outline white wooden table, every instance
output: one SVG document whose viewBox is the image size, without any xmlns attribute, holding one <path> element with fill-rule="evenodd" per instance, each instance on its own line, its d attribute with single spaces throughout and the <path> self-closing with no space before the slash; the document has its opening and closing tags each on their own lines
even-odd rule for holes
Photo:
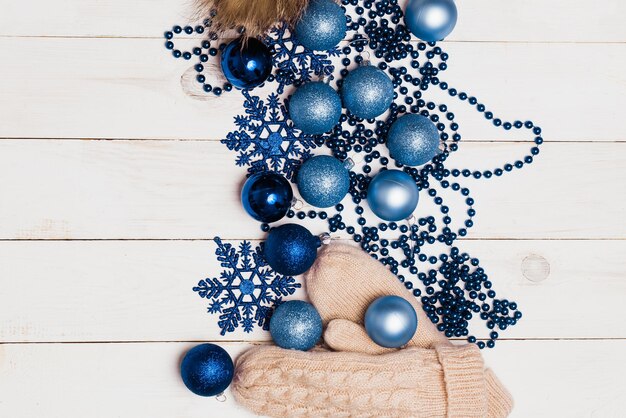
<svg viewBox="0 0 626 418">
<path fill-rule="evenodd" d="M 251 417 L 230 398 L 224 403 L 193 396 L 181 383 L 177 368 L 182 354 L 199 341 L 217 341 L 235 356 L 252 345 L 269 341 L 266 332 L 234 333 L 222 338 L 204 303 L 190 289 L 199 279 L 219 274 L 212 238 L 261 240 L 259 226 L 244 214 L 236 197 L 245 170 L 234 166 L 234 155 L 218 142 L 232 127 L 232 118 L 240 108 L 241 98 L 235 94 L 219 99 L 193 100 L 182 91 L 180 79 L 190 62 L 174 62 L 163 48 L 162 32 L 174 23 L 187 23 L 191 14 L 190 2 L 165 0 L 86 0 L 32 1 L 0 0 L 0 397 L 0 417 Z M 626 324 L 623 307 L 626 300 L 626 124 L 624 120 L 626 105 L 626 4 L 620 0 L 593 2 L 578 0 L 459 0 L 459 25 L 444 47 L 451 55 L 445 80 L 476 95 L 504 119 L 531 118 L 544 128 L 545 146 L 533 166 L 500 179 L 468 183 L 477 201 L 476 226 L 461 245 L 480 259 L 500 293 L 518 301 L 526 315 L 485 358 L 516 398 L 515 417 L 622 417 L 626 415 Z M 526 139 L 491 128 L 474 110 L 446 97 L 462 128 L 464 147 L 450 163 L 486 169 L 527 152 Z"/>
</svg>

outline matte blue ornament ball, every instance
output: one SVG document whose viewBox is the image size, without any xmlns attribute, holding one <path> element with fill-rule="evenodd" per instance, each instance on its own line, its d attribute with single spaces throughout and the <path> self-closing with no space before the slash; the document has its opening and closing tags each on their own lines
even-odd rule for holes
<svg viewBox="0 0 626 418">
<path fill-rule="evenodd" d="M 307 7 L 295 27 L 295 35 L 299 42 L 305 47 L 315 51 L 326 51 L 332 49 L 342 41 L 346 35 L 347 25 L 347 20 L 345 14 L 340 6 L 332 0 L 312 0 Z"/>
<path fill-rule="evenodd" d="M 453 0 L 410 0 L 406 8 L 405 15 L 405 22 L 410 31 L 416 36 L 421 39 L 428 42 L 435 42 L 446 38 L 453 30 L 457 21 L 457 9 Z"/>
<path fill-rule="evenodd" d="M 234 368 L 233 362 L 229 354 L 222 348 L 214 344 L 199 344 L 187 352 L 181 363 L 181 376 L 184 383 L 188 389 L 197 395 L 207 397 L 219 395 L 229 386 L 233 378 Z"/>
<path fill-rule="evenodd" d="M 253 175 L 246 181 L 242 189 L 241 196 L 242 205 L 248 214 L 258 221 L 268 223 L 277 221 L 284 217 L 290 209 L 293 199 L 293 192 L 290 183 L 280 174 L 273 172 L 262 172 Z"/>
<path fill-rule="evenodd" d="M 317 249 L 321 243 L 319 238 L 312 235 L 310 231 L 304 227 L 297 224 L 285 224 L 278 227 L 271 229 L 265 242 L 264 247 L 264 254 L 267 262 L 273 270 L 280 274 L 288 276 L 294 276 L 299 275 L 307 271 L 313 264 L 317 256 Z"/>
<path fill-rule="evenodd" d="M 282 348 L 306 351 L 314 347 L 319 340 L 322 334 L 322 321 L 320 316 L 316 309 L 310 304 L 303 301 L 288 301 L 278 306 L 275 310 L 270 321 L 270 331 L 272 338 L 277 345 Z"/>
<path fill-rule="evenodd" d="M 241 39 L 237 39 L 228 44 L 222 52 L 221 57 L 221 65 L 224 75 L 229 82 L 234 86 L 241 89 L 249 89 L 257 86 L 263 83 L 269 76 L 272 70 L 272 56 L 268 47 L 262 42 L 254 38 L 250 38 L 245 42 Z"/>
<path fill-rule="evenodd" d="M 409 166 L 417 166 L 422 165 L 430 161 L 438 152 L 440 141 L 439 132 L 434 124 L 427 117 L 417 114 L 406 114 L 393 123 L 388 133 L 387 142 L 391 157 L 401 164 Z"/>
<path fill-rule="evenodd" d="M 363 65 L 351 71 L 343 81 L 341 92 L 344 106 L 353 114 L 358 117 L 365 119 L 372 119 L 377 117 L 384 113 L 390 106 L 394 98 L 394 90 L 392 81 L 383 71 L 376 67 L 371 65 Z"/>
<path fill-rule="evenodd" d="M 341 100 L 337 92 L 331 87 L 323 82 L 310 82 L 299 87 L 291 97 L 289 101 L 289 114 L 294 123 L 294 126 L 306 134 L 315 135 L 322 134 L 331 130 L 339 122 L 342 112 Z"/>
<path fill-rule="evenodd" d="M 297 177 L 297 183 L 299 191 L 303 199 L 308 203 L 316 207 L 323 208 L 331 207 L 341 202 L 348 192 L 350 185 L 349 171 L 342 162 L 331 156 L 314 156 L 304 162 L 299 171 Z"/>
<path fill-rule="evenodd" d="M 384 170 L 375 176 L 370 183 L 367 194 L 368 203 L 372 211 L 380 218 L 387 221 L 398 221 L 409 218 L 417 206 L 419 199 L 419 190 L 412 177 L 403 171 L 397 170 Z"/>
<path fill-rule="evenodd" d="M 370 304 L 365 314 L 364 321 L 366 332 L 375 343 L 383 347 L 392 348 L 400 348 L 409 342 L 414 335 L 417 329 L 418 321 L 416 313 L 413 307 L 408 301 L 401 297 L 397 296 L 385 296 L 377 299 Z"/>
</svg>

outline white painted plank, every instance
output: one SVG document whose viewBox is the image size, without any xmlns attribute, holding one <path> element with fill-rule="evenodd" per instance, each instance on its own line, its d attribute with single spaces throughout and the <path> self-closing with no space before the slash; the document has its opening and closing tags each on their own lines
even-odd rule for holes
<svg viewBox="0 0 626 418">
<path fill-rule="evenodd" d="M 228 390 L 226 403 L 195 396 L 184 387 L 178 373 L 180 359 L 193 343 L 168 343 L 162 344 L 66 344 L 0 345 L 0 415 L 15 418 L 36 418 L 113 417 L 126 418 L 217 417 L 250 418 L 254 415 L 237 404 Z M 496 350 L 487 352 L 486 361 L 494 370 L 515 399 L 515 408 L 510 418 L 587 417 L 621 417 L 626 406 L 626 383 L 623 378 L 626 368 L 622 359 L 626 344 L 624 340 L 611 341 L 503 341 Z M 235 357 L 251 346 L 247 344 L 225 344 L 225 348 Z"/>
<path fill-rule="evenodd" d="M 2 38 L 0 48 L 10 60 L 3 64 L 3 75 L 0 79 L 0 109 L 0 138 L 75 138 L 220 139 L 234 129 L 233 117 L 242 111 L 242 97 L 236 92 L 217 98 L 195 100 L 185 94 L 181 87 L 181 77 L 192 63 L 172 60 L 159 39 L 116 39 Z M 441 75 L 450 84 L 478 97 L 489 109 L 505 119 L 531 119 L 544 128 L 546 141 L 626 141 L 626 126 L 614 122 L 621 119 L 621 111 L 626 105 L 626 84 L 621 69 L 626 61 L 626 44 L 553 44 L 460 43 L 450 42 L 444 47 L 450 54 L 449 69 Z M 450 104 L 466 140 L 528 139 L 527 135 L 518 132 L 510 133 L 495 128 L 473 109 L 433 87 L 425 94 L 425 98 Z M 258 93 L 264 96 L 269 92 L 266 87 Z M 582 65 L 581 62 L 598 63 L 603 65 Z M 191 86 L 198 85 L 192 78 Z"/>
<path fill-rule="evenodd" d="M 245 213 L 239 201 L 240 187 L 245 178 L 245 170 L 233 164 L 237 155 L 218 142 L 206 141 L 88 141 L 0 140 L 0 188 L 3 192 L 0 212 L 0 239 L 211 239 L 216 235 L 225 238 L 264 238 L 258 224 Z M 502 178 L 487 180 L 462 179 L 460 183 L 471 189 L 477 212 L 474 228 L 470 230 L 468 238 L 624 238 L 626 234 L 624 194 L 614 192 L 622 189 L 626 179 L 624 144 L 567 143 L 563 144 L 545 144 L 544 151 L 531 166 Z M 528 148 L 526 144 L 467 143 L 449 160 L 448 167 L 491 168 L 524 155 Z M 457 223 L 464 220 L 466 207 L 460 193 L 451 192 L 443 194 Z M 438 215 L 429 198 L 424 196 L 415 214 L 419 216 Z M 314 234 L 323 232 L 324 222 L 318 219 L 309 223 Z M 346 211 L 346 219 L 356 225 L 355 212 Z M 371 223 L 377 218 L 367 210 Z"/>
<path fill-rule="evenodd" d="M 267 332 L 257 329 L 253 333 L 235 332 L 220 336 L 218 316 L 207 314 L 208 300 L 200 298 L 192 289 L 202 279 L 219 277 L 221 269 L 214 255 L 215 243 L 208 241 L 41 242 L 2 242 L 0 246 L 0 342 L 105 341 L 270 340 Z M 615 309 L 622 304 L 626 290 L 624 279 L 626 241 L 466 241 L 458 244 L 461 249 L 480 259 L 500 297 L 517 301 L 525 317 L 518 325 L 502 333 L 502 338 L 626 338 L 626 325 Z M 482 338 L 489 334 L 480 320 L 470 329 Z M 299 290 L 292 298 L 306 299 L 305 291 Z M 592 315 L 585 307 L 593 307 Z"/>
<path fill-rule="evenodd" d="M 589 3 L 582 0 L 555 0 L 548 2 L 537 0 L 524 0 L 512 2 L 503 2 L 498 0 L 458 1 L 459 21 L 449 40 L 471 41 L 594 42 L 625 42 L 626 30 L 622 24 L 621 18 L 626 11 L 624 4 L 618 0 L 607 0 L 597 7 L 590 7 Z M 196 16 L 192 1 L 138 0 L 130 2 L 119 0 L 66 0 L 54 3 L 43 1 L 25 4 L 8 0 L 1 0 L 0 7 L 3 12 L 0 18 L 0 36 L 46 36 L 121 37 L 157 37 L 173 25 L 199 21 Z"/>
</svg>

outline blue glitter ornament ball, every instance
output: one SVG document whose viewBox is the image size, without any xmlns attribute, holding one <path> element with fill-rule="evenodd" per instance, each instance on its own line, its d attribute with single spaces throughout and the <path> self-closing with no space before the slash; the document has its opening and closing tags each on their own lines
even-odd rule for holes
<svg viewBox="0 0 626 418">
<path fill-rule="evenodd" d="M 384 113 L 390 106 L 394 98 L 394 90 L 392 81 L 383 71 L 376 67 L 371 65 L 363 65 L 351 71 L 343 81 L 341 92 L 344 106 L 353 114 L 358 117 L 365 119 L 372 119 L 377 117 Z"/>
<path fill-rule="evenodd" d="M 289 100 L 289 114 L 294 123 L 294 126 L 299 129 L 305 134 L 314 135 L 322 134 L 331 130 L 339 122 L 342 112 L 341 100 L 337 92 L 331 87 L 325 83 L 320 81 L 307 83 L 298 88 Z"/>
<path fill-rule="evenodd" d="M 414 335 L 417 329 L 418 321 L 416 313 L 413 307 L 408 301 L 401 297 L 397 296 L 385 296 L 377 299 L 370 304 L 365 314 L 364 321 L 366 332 L 375 343 L 383 347 L 392 348 L 400 348 L 409 342 Z"/>
<path fill-rule="evenodd" d="M 202 344 L 194 347 L 187 352 L 181 364 L 181 376 L 184 383 L 188 389 L 197 395 L 207 397 L 219 395 L 229 386 L 233 378 L 234 370 L 233 362 L 229 354 L 222 348 L 214 344 Z"/>
<path fill-rule="evenodd" d="M 316 207 L 323 208 L 331 207 L 341 202 L 348 192 L 350 185 L 349 171 L 342 162 L 331 156 L 315 156 L 305 161 L 299 170 L 297 177 L 297 183 L 299 191 L 303 199 L 308 203 Z"/>
<path fill-rule="evenodd" d="M 264 43 L 254 38 L 250 38 L 245 42 L 241 39 L 237 39 L 228 44 L 222 52 L 221 57 L 221 65 L 224 75 L 229 82 L 234 86 L 241 89 L 248 89 L 253 88 L 263 83 L 269 76 L 272 70 L 272 56 L 270 51 Z"/>
<path fill-rule="evenodd" d="M 246 181 L 242 189 L 241 196 L 242 204 L 247 213 L 255 219 L 262 222 L 268 223 L 277 221 L 284 217 L 290 209 L 293 199 L 293 192 L 290 184 L 284 177 L 277 173 L 273 172 L 262 172 L 253 175 Z"/>
<path fill-rule="evenodd" d="M 272 338 L 277 345 L 282 348 L 306 351 L 314 347 L 321 337 L 322 333 L 322 321 L 320 316 L 314 306 L 303 301 L 288 301 L 278 306 L 271 317 L 270 324 L 270 331 Z"/>
<path fill-rule="evenodd" d="M 443 39 L 449 35 L 455 27 L 457 19 L 457 9 L 453 0 L 410 0 L 406 8 L 405 15 L 405 22 L 410 31 L 416 36 L 421 39 L 428 42 L 435 42 Z"/>
<path fill-rule="evenodd" d="M 401 164 L 409 166 L 417 166 L 422 165 L 430 161 L 438 152 L 440 141 L 439 133 L 435 125 L 427 117 L 417 114 L 406 114 L 394 122 L 389 131 L 387 139 L 387 146 L 390 152 L 391 157 Z"/>
<path fill-rule="evenodd" d="M 295 35 L 299 42 L 305 47 L 315 51 L 326 51 L 335 47 L 345 37 L 347 28 L 347 22 L 346 17 L 341 7 L 332 0 L 312 0 L 309 4 L 295 27 Z"/>
<path fill-rule="evenodd" d="M 270 230 L 266 241 L 264 245 L 264 252 L 265 258 L 271 268 L 280 274 L 288 276 L 294 276 L 299 275 L 307 271 L 313 264 L 317 256 L 317 249 L 321 243 L 319 238 L 312 235 L 310 231 L 304 227 L 297 224 L 285 224 Z"/>
<path fill-rule="evenodd" d="M 419 191 L 415 182 L 411 176 L 404 172 L 399 170 L 383 170 L 373 178 L 369 185 L 367 195 L 368 203 L 372 211 L 380 218 L 387 221 L 398 221 L 409 218 L 417 206 L 419 199 Z"/>
</svg>

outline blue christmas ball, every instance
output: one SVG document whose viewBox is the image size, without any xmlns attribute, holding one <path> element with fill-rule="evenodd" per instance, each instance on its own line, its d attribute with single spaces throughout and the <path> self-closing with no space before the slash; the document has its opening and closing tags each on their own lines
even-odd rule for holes
<svg viewBox="0 0 626 418">
<path fill-rule="evenodd" d="M 184 383 L 189 390 L 198 395 L 207 397 L 219 395 L 229 386 L 233 378 L 234 368 L 233 362 L 229 354 L 222 348 L 214 344 L 206 344 L 196 346 L 187 352 L 181 364 L 181 376 Z"/>
<path fill-rule="evenodd" d="M 353 114 L 358 117 L 365 119 L 372 119 L 377 117 L 384 113 L 389 107 L 393 101 L 394 97 L 394 90 L 392 81 L 383 71 L 376 67 L 371 65 L 365 65 L 352 70 L 343 81 L 341 90 L 344 106 Z"/>
<path fill-rule="evenodd" d="M 303 301 L 288 301 L 278 306 L 275 310 L 270 321 L 270 331 L 272 338 L 277 345 L 282 348 L 306 351 L 314 347 L 319 340 L 322 334 L 322 321 L 320 316 L 314 306 Z"/>
<path fill-rule="evenodd" d="M 262 172 L 253 175 L 246 181 L 242 189 L 241 196 L 242 204 L 247 213 L 255 219 L 262 222 L 268 223 L 277 221 L 284 217 L 290 209 L 293 199 L 293 192 L 290 184 L 284 177 L 277 173 L 273 172 Z"/>
<path fill-rule="evenodd" d="M 323 208 L 331 207 L 341 202 L 348 192 L 350 185 L 350 181 L 349 172 L 342 162 L 331 156 L 315 156 L 305 161 L 298 172 L 297 179 L 297 183 L 299 191 L 303 199 L 308 203 L 316 207 Z"/>
<path fill-rule="evenodd" d="M 234 86 L 241 89 L 249 89 L 257 86 L 263 83 L 269 76 L 272 70 L 272 56 L 268 47 L 262 42 L 254 38 L 248 38 L 246 42 L 241 39 L 234 40 L 226 46 L 221 55 L 221 65 L 223 73 L 227 80 Z"/>
<path fill-rule="evenodd" d="M 401 297 L 397 296 L 385 296 L 377 299 L 370 304 L 365 314 L 364 321 L 366 332 L 375 343 L 383 347 L 392 348 L 400 348 L 409 342 L 414 335 L 417 329 L 418 321 L 416 313 L 413 307 L 408 301 Z"/>
<path fill-rule="evenodd" d="M 387 146 L 390 152 L 391 157 L 401 164 L 409 166 L 418 166 L 429 162 L 438 152 L 440 141 L 439 132 L 434 124 L 427 117 L 417 114 L 406 114 L 395 121 L 390 128 L 387 139 Z"/>
<path fill-rule="evenodd" d="M 299 42 L 305 47 L 315 51 L 328 51 L 340 43 L 345 38 L 347 27 L 347 22 L 345 14 L 340 6 L 334 0 L 311 0 L 295 27 L 295 35 Z"/>
<path fill-rule="evenodd" d="M 271 230 L 264 245 L 264 254 L 267 262 L 273 270 L 280 274 L 288 276 L 294 276 L 299 275 L 307 271 L 313 264 L 317 256 L 317 249 L 320 244 L 319 238 L 312 235 L 310 231 L 303 227 L 297 224 L 285 224 Z"/>
<path fill-rule="evenodd" d="M 387 221 L 397 221 L 409 218 L 417 206 L 419 198 L 419 191 L 415 182 L 411 176 L 404 172 L 399 170 L 384 170 L 375 176 L 370 183 L 367 194 L 368 203 L 372 211 L 380 218 Z"/>
<path fill-rule="evenodd" d="M 421 39 L 428 42 L 435 42 L 443 39 L 449 35 L 455 27 L 457 19 L 457 9 L 453 0 L 410 0 L 406 8 L 405 15 L 405 22 L 410 31 L 416 36 Z"/>
<path fill-rule="evenodd" d="M 342 113 L 341 100 L 337 92 L 331 87 L 323 82 L 310 82 L 299 87 L 291 97 L 289 101 L 289 114 L 294 123 L 294 126 L 306 134 L 315 135 L 322 134 L 329 131 L 338 123 Z"/>
</svg>

